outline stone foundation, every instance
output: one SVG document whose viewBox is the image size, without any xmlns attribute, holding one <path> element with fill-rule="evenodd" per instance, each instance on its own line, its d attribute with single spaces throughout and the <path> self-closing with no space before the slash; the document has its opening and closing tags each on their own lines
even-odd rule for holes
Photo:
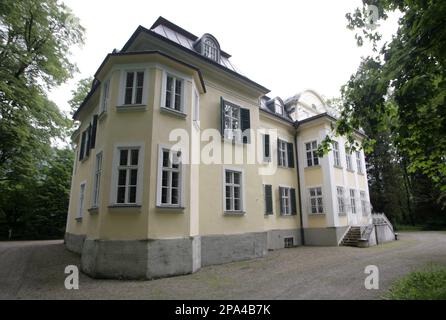
<svg viewBox="0 0 446 320">
<path fill-rule="evenodd" d="M 266 255 L 268 250 L 281 249 L 285 247 L 285 238 L 293 237 L 293 246 L 302 245 L 300 229 L 290 229 L 288 230 L 271 230 L 263 232 L 258 232 L 230 235 L 209 235 L 184 238 L 166 239 L 124 240 L 109 240 L 87 239 L 82 235 L 66 234 L 65 241 L 68 250 L 81 254 L 81 269 L 87 274 L 95 278 L 128 279 L 152 279 L 193 273 L 205 266 L 259 258 Z M 333 228 L 305 229 L 305 239 L 307 245 L 317 245 L 336 246 L 340 238 L 345 232 L 346 228 Z"/>
<path fill-rule="evenodd" d="M 322 246 L 337 246 L 342 237 L 345 233 L 348 227 L 346 226 L 344 227 L 338 227 L 316 228 L 308 228 L 304 229 L 305 245 Z"/>
</svg>

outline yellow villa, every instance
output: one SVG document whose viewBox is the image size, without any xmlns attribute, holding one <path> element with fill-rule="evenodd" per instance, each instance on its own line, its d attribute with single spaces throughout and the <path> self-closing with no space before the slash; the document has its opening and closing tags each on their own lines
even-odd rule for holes
<svg viewBox="0 0 446 320">
<path fill-rule="evenodd" d="M 319 144 L 327 135 L 333 136 L 332 126 L 337 116 L 317 92 L 309 89 L 287 99 L 267 97 L 269 90 L 239 73 L 215 37 L 209 34 L 198 37 L 161 17 L 148 29 L 140 26 L 121 49 L 107 55 L 95 74 L 91 90 L 73 117 L 81 124 L 72 137 L 76 152 L 73 174 L 65 240 L 68 249 L 81 254 L 82 271 L 94 277 L 115 278 L 154 278 L 195 272 L 203 266 L 265 256 L 271 250 L 301 245 L 335 246 L 353 241 L 373 245 L 379 237 L 372 218 L 364 155 L 362 151 L 346 152 L 344 137 L 337 137 L 332 151 L 319 158 L 316 151 Z M 364 136 L 358 129 L 356 139 L 360 143 Z"/>
</svg>

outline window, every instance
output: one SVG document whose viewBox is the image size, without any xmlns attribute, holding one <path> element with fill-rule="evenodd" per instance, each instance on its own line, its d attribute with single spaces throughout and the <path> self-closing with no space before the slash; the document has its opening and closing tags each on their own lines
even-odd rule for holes
<svg viewBox="0 0 446 320">
<path fill-rule="evenodd" d="M 354 215 L 355 214 L 357 213 L 356 206 L 355 191 L 354 189 L 350 189 L 350 199 L 351 211 Z"/>
<path fill-rule="evenodd" d="M 183 112 L 183 91 L 184 81 L 178 78 L 171 75 L 166 75 L 166 81 L 165 102 L 164 107 L 178 111 Z"/>
<path fill-rule="evenodd" d="M 194 121 L 199 122 L 200 120 L 200 101 L 199 94 L 197 90 L 194 90 L 194 102 L 193 119 Z"/>
<path fill-rule="evenodd" d="M 356 151 L 356 159 L 357 169 L 358 173 L 362 174 L 363 173 L 362 164 L 362 160 L 361 153 L 360 151 Z"/>
<path fill-rule="evenodd" d="M 101 111 L 101 113 L 106 112 L 108 108 L 109 102 L 109 94 L 110 84 L 110 80 L 108 80 L 104 82 L 102 92 Z"/>
<path fill-rule="evenodd" d="M 225 170 L 225 211 L 242 211 L 242 173 L 239 171 Z"/>
<path fill-rule="evenodd" d="M 278 162 L 279 166 L 286 167 L 288 167 L 288 159 L 287 154 L 288 156 L 287 149 L 287 142 L 286 142 L 282 140 L 278 139 Z"/>
<path fill-rule="evenodd" d="M 360 194 L 361 208 L 363 216 L 367 216 L 368 212 L 367 208 L 367 204 L 366 195 L 364 191 L 360 191 Z"/>
<path fill-rule="evenodd" d="M 284 240 L 284 248 L 290 248 L 294 246 L 294 238 L 292 237 L 285 237 Z"/>
<path fill-rule="evenodd" d="M 116 202 L 119 204 L 136 204 L 136 200 L 138 184 L 139 156 L 139 147 L 131 147 L 129 148 L 119 148 L 118 171 L 117 187 Z"/>
<path fill-rule="evenodd" d="M 319 165 L 319 159 L 317 153 L 318 146 L 317 141 L 313 141 L 305 144 L 306 148 L 307 164 L 308 167 L 315 166 Z"/>
<path fill-rule="evenodd" d="M 340 155 L 339 148 L 339 143 L 335 141 L 333 143 L 333 151 L 334 161 L 334 165 L 338 167 L 341 167 Z"/>
<path fill-rule="evenodd" d="M 221 98 L 221 130 L 222 136 L 227 139 L 245 143 L 250 143 L 250 110 L 246 108 L 242 108 Z"/>
<path fill-rule="evenodd" d="M 125 73 L 125 84 L 124 105 L 135 105 L 142 104 L 143 97 L 144 77 L 144 71 L 130 71 Z"/>
<path fill-rule="evenodd" d="M 90 142 L 91 130 L 90 126 L 82 132 L 81 139 L 80 151 L 79 158 L 80 161 L 88 157 L 91 145 L 90 147 Z"/>
<path fill-rule="evenodd" d="M 281 214 L 284 215 L 295 215 L 296 213 L 296 199 L 295 190 L 294 188 L 286 187 L 279 187 L 280 202 Z"/>
<path fill-rule="evenodd" d="M 287 142 L 280 139 L 277 140 L 278 161 L 278 165 L 283 167 L 294 168 L 294 153 L 293 144 Z"/>
<path fill-rule="evenodd" d="M 315 188 L 311 188 L 309 189 L 310 199 L 310 212 L 313 214 L 319 214 L 323 213 L 323 206 L 322 189 L 321 187 L 317 187 Z"/>
<path fill-rule="evenodd" d="M 159 196 L 158 206 L 164 206 L 179 207 L 181 206 L 182 192 L 182 173 L 181 152 L 176 150 L 172 150 L 168 148 L 161 148 L 160 151 L 159 167 L 160 172 L 158 184 Z"/>
<path fill-rule="evenodd" d="M 213 60 L 218 62 L 218 48 L 215 42 L 212 40 L 208 38 L 205 38 L 203 42 L 203 55 Z"/>
<path fill-rule="evenodd" d="M 345 210 L 344 193 L 344 188 L 339 186 L 337 188 L 337 195 L 338 209 L 338 213 L 339 215 L 343 215 L 345 214 Z"/>
<path fill-rule="evenodd" d="M 273 209 L 272 190 L 272 186 L 270 185 L 264 185 L 264 189 L 265 205 L 265 215 L 269 215 L 273 214 Z"/>
<path fill-rule="evenodd" d="M 237 133 L 237 131 L 239 135 L 241 129 L 240 108 L 238 107 L 226 104 L 225 107 L 224 121 L 225 137 L 228 139 L 233 139 L 238 138 Z"/>
<path fill-rule="evenodd" d="M 92 207 L 96 209 L 99 205 L 99 204 L 100 182 L 102 169 L 102 152 L 101 152 L 96 155 L 95 172 L 94 177 L 93 196 L 93 200 Z"/>
<path fill-rule="evenodd" d="M 263 161 L 266 162 L 270 162 L 271 160 L 270 142 L 270 135 L 268 134 L 263 134 Z"/>
<path fill-rule="evenodd" d="M 290 215 L 291 213 L 291 208 L 290 189 L 288 188 L 280 188 L 281 194 L 281 214 L 284 215 Z"/>
<path fill-rule="evenodd" d="M 79 197 L 78 208 L 77 218 L 80 219 L 83 217 L 84 206 L 85 196 L 86 183 L 84 182 L 83 181 L 80 185 Z"/>
<path fill-rule="evenodd" d="M 351 153 L 350 152 L 346 150 L 346 164 L 347 170 L 352 171 L 353 171 L 352 161 L 351 157 Z"/>
</svg>

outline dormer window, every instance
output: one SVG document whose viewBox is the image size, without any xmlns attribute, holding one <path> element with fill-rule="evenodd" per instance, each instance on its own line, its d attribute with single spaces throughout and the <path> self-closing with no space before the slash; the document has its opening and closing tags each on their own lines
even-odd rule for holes
<svg viewBox="0 0 446 320">
<path fill-rule="evenodd" d="M 206 38 L 203 42 L 203 55 L 215 61 L 219 60 L 218 59 L 218 50 L 217 46 L 214 41 L 208 38 Z"/>
<path fill-rule="evenodd" d="M 220 63 L 220 47 L 218 42 L 213 36 L 209 34 L 204 34 L 199 40 L 198 39 L 194 45 L 195 49 L 199 52 L 204 56 L 218 63 Z"/>
</svg>

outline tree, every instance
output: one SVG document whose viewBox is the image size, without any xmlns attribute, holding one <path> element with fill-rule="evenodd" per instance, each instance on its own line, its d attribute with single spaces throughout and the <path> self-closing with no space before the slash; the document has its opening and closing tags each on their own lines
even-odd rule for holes
<svg viewBox="0 0 446 320">
<path fill-rule="evenodd" d="M 52 148 L 47 159 L 39 163 L 36 170 L 36 174 L 32 177 L 18 181 L 14 185 L 10 184 L 6 192 L 0 193 L 0 203 L 2 203 L 2 210 L 6 213 L 5 218 L 6 222 L 5 226 L 0 234 L 0 238 L 7 239 L 9 236 L 9 229 L 13 239 L 48 239 L 59 238 L 63 236 L 66 223 L 66 218 L 69 199 L 71 175 L 74 157 L 72 149 L 69 148 L 63 149 Z"/>
<path fill-rule="evenodd" d="M 46 91 L 68 79 L 76 71 L 76 67 L 69 59 L 69 48 L 73 45 L 82 44 L 84 30 L 66 6 L 58 4 L 56 0 L 28 0 L 24 1 L 0 1 L 0 164 L 0 181 L 15 180 L 22 176 L 32 176 L 35 171 L 35 161 L 38 157 L 43 158 L 48 155 L 52 138 L 63 137 L 69 123 L 59 110 L 56 105 L 47 99 Z"/>
<path fill-rule="evenodd" d="M 71 110 L 71 114 L 75 114 L 74 113 L 79 107 L 89 92 L 92 86 L 93 81 L 93 77 L 89 77 L 87 78 L 81 79 L 78 83 L 75 89 L 71 91 L 72 93 L 72 97 L 68 102 L 70 106 Z"/>
<path fill-rule="evenodd" d="M 367 125 L 376 132 L 387 132 L 392 150 L 396 155 L 395 162 L 405 174 L 404 184 L 410 186 L 415 177 L 421 177 L 424 184 L 429 181 L 430 186 L 423 186 L 441 192 L 430 192 L 436 197 L 434 201 L 446 200 L 446 113 L 446 26 L 444 18 L 446 14 L 446 2 L 430 0 L 426 1 L 416 0 L 379 0 L 375 1 L 363 1 L 363 7 L 347 14 L 349 28 L 358 31 L 356 38 L 360 46 L 365 39 L 371 41 L 375 50 L 372 55 L 363 60 L 357 72 L 341 90 L 344 103 L 341 118 L 337 124 L 337 132 L 351 137 L 355 128 Z M 390 43 L 378 48 L 381 35 L 370 24 L 370 5 L 378 7 L 379 19 L 386 19 L 388 12 L 398 10 L 402 13 L 397 32 Z M 369 146 L 376 142 L 376 138 L 372 135 Z"/>
<path fill-rule="evenodd" d="M 72 124 L 60 111 L 56 105 L 48 99 L 46 92 L 70 78 L 77 69 L 75 64 L 70 61 L 70 46 L 83 44 L 84 30 L 69 8 L 55 0 L 25 0 L 23 1 L 0 1 L 0 206 L 0 217 L 7 221 L 9 228 L 26 223 L 26 219 L 31 217 L 32 209 L 36 204 L 31 195 L 40 190 L 34 189 L 42 174 L 42 169 L 53 155 L 51 144 L 54 138 L 64 138 Z"/>
</svg>

